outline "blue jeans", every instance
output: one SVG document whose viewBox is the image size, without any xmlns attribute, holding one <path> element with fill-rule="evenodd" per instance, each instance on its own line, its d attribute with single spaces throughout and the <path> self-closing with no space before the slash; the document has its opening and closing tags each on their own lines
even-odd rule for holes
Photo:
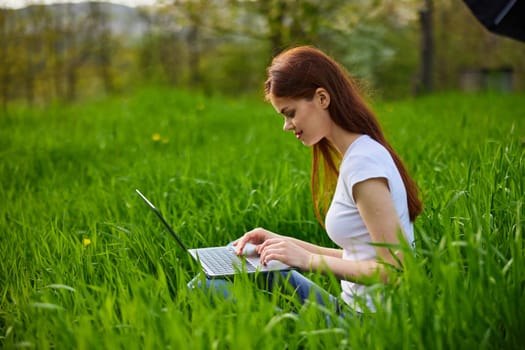
<svg viewBox="0 0 525 350">
<path fill-rule="evenodd" d="M 325 307 L 330 308 L 334 307 L 337 312 L 341 311 L 340 308 L 340 301 L 334 296 L 297 271 L 293 270 L 287 271 L 278 271 L 261 273 L 263 287 L 262 288 L 271 293 L 277 290 L 296 296 L 302 305 L 309 300 L 315 301 L 318 304 Z M 203 279 L 199 274 L 188 283 L 189 289 L 200 288 L 205 290 L 216 296 L 220 296 L 229 299 L 232 282 L 224 279 Z M 202 281 L 205 281 L 205 285 L 203 285 Z"/>
</svg>

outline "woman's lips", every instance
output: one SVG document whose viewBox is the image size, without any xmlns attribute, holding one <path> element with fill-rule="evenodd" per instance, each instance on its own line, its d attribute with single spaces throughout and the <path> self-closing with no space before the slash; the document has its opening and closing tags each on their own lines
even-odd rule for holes
<svg viewBox="0 0 525 350">
<path fill-rule="evenodd" d="M 296 138 L 299 139 L 302 137 L 303 131 L 299 131 L 301 132 L 295 132 Z"/>
</svg>

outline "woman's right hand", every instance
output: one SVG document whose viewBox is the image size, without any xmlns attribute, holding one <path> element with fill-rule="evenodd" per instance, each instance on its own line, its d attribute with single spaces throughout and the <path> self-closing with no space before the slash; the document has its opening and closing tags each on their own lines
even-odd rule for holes
<svg viewBox="0 0 525 350">
<path fill-rule="evenodd" d="M 247 232 L 240 238 L 233 242 L 233 246 L 237 249 L 236 250 L 237 255 L 241 255 L 246 244 L 247 243 L 251 243 L 256 245 L 256 252 L 260 255 L 260 245 L 269 239 L 275 238 L 282 237 L 282 236 L 275 233 L 262 228 L 256 228 Z"/>
</svg>

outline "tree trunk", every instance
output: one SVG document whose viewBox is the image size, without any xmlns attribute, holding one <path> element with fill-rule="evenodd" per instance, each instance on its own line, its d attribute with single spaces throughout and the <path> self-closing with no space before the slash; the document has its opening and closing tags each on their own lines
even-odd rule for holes
<svg viewBox="0 0 525 350">
<path fill-rule="evenodd" d="M 419 16 L 421 28 L 421 57 L 420 80 L 417 87 L 416 93 L 419 94 L 430 93 L 433 89 L 433 72 L 434 50 L 433 27 L 433 0 L 425 0 L 425 7 L 419 11 Z"/>
<path fill-rule="evenodd" d="M 286 2 L 281 0 L 275 1 L 269 1 L 268 3 L 264 3 L 265 9 L 263 9 L 267 14 L 267 19 L 270 32 L 269 37 L 271 44 L 272 56 L 276 56 L 278 54 L 283 50 L 284 46 L 286 31 L 284 25 L 285 14 L 287 9 Z"/>
<path fill-rule="evenodd" d="M 76 68 L 74 67 L 69 67 L 66 72 L 66 80 L 67 84 L 66 99 L 70 102 L 76 99 L 76 95 L 77 75 Z"/>
<path fill-rule="evenodd" d="M 8 97 L 8 93 L 10 84 L 10 67 L 7 54 L 8 54 L 7 48 L 10 43 L 10 35 L 9 35 L 7 19 L 8 14 L 8 10 L 0 8 L 0 37 L 2 44 L 0 47 L 0 93 L 2 100 L 2 107 L 4 112 L 7 112 Z"/>
<path fill-rule="evenodd" d="M 197 19 L 193 19 L 187 35 L 187 42 L 189 53 L 188 59 L 189 59 L 188 65 L 189 63 L 190 76 L 189 81 L 191 86 L 198 86 L 201 82 L 200 67 L 200 60 L 199 37 L 199 24 Z"/>
<path fill-rule="evenodd" d="M 7 108 L 8 104 L 9 94 L 10 78 L 7 72 L 4 72 L 2 77 L 1 78 L 1 88 L 2 104 L 2 108 L 5 113 L 7 113 Z"/>
</svg>

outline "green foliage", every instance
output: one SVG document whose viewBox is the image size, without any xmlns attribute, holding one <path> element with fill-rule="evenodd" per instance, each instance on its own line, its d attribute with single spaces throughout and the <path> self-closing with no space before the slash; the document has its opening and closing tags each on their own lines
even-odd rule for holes
<svg viewBox="0 0 525 350">
<path fill-rule="evenodd" d="M 259 91 L 265 68 L 274 55 L 286 48 L 299 45 L 313 45 L 329 53 L 346 67 L 353 76 L 366 82 L 377 95 L 390 99 L 412 96 L 421 79 L 421 26 L 417 18 L 423 2 L 412 0 L 347 1 L 343 0 L 267 0 L 249 1 L 227 0 L 196 0 L 192 1 L 165 1 L 158 7 L 137 9 L 103 2 L 67 3 L 53 6 L 35 5 L 19 10 L 0 8 L 0 102 L 6 111 L 11 103 L 23 100 L 30 105 L 46 105 L 61 101 L 72 101 L 130 91 L 145 84 L 161 84 L 179 88 L 198 88 L 207 93 L 238 94 Z M 484 69 L 513 71 L 512 79 L 498 78 L 495 72 L 487 84 L 497 88 L 521 91 L 525 88 L 525 46 L 521 42 L 488 33 L 461 1 L 442 0 L 433 4 L 433 85 L 436 91 L 444 91 L 475 88 L 475 78 L 466 73 Z M 485 89 L 482 82 L 477 89 Z"/>
<path fill-rule="evenodd" d="M 202 88 L 207 92 L 225 94 L 232 96 L 240 94 L 253 93 L 254 90 L 262 91 L 262 83 L 265 78 L 265 67 L 270 63 L 271 57 L 267 56 L 268 49 L 261 41 L 249 40 L 243 40 L 238 43 L 227 43 L 220 45 L 210 54 L 203 61 L 201 67 L 205 73 L 202 79 Z"/>
<path fill-rule="evenodd" d="M 203 291 L 191 291 L 185 286 L 197 270 L 134 192 L 137 187 L 153 200 L 189 246 L 226 243 L 258 225 L 320 244 L 332 245 L 313 217 L 309 191 L 309 152 L 290 135 L 281 132 L 282 120 L 260 97 L 229 99 L 156 88 L 140 90 L 136 95 L 67 106 L 55 105 L 42 110 L 18 108 L 0 116 L 0 193 L 3 203 L 0 212 L 0 347 L 5 348 L 203 348 L 416 348 L 433 349 L 464 348 L 519 348 L 525 323 L 523 311 L 525 274 L 523 233 L 525 188 L 525 108 L 523 95 L 443 95 L 375 105 L 388 138 L 405 161 L 422 190 L 426 209 L 416 223 L 417 247 L 412 255 L 407 251 L 404 271 L 393 273 L 391 286 L 374 285 L 378 292 L 376 314 L 339 319 L 334 314 L 329 327 L 315 305 L 297 305 L 283 295 L 265 296 L 248 277 L 242 276 L 235 281 L 232 292 L 236 301 L 211 299 Z M 339 291 L 338 282 L 328 276 L 311 276 L 335 294 Z"/>
</svg>

